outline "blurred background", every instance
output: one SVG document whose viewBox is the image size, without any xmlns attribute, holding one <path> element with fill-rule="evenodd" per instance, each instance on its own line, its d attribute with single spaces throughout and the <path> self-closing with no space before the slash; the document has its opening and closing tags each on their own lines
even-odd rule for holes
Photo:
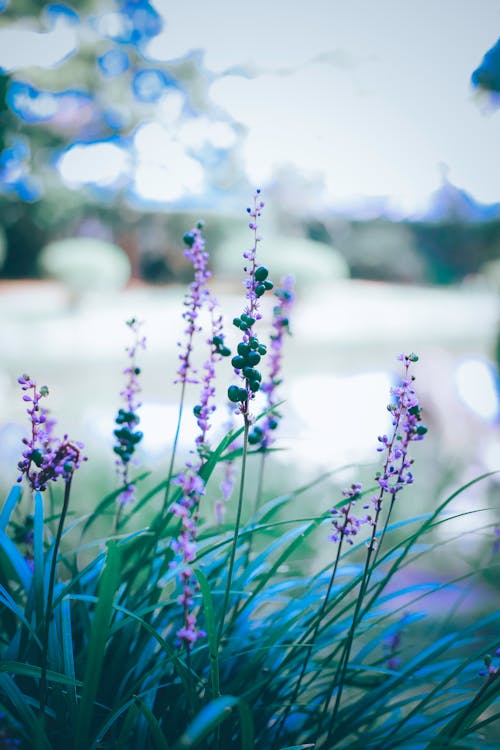
<svg viewBox="0 0 500 750">
<path fill-rule="evenodd" d="M 82 472 L 91 502 L 116 485 L 111 471 L 113 418 L 118 407 L 128 334 L 124 321 L 134 315 L 144 321 L 148 345 L 143 357 L 142 465 L 157 470 L 166 468 L 175 423 L 178 387 L 173 384 L 182 329 L 182 299 L 192 275 L 182 253 L 182 235 L 203 217 L 216 290 L 228 323 L 242 308 L 241 255 L 251 244 L 245 209 L 258 186 L 267 204 L 261 223 L 261 256 L 275 282 L 287 274 L 295 276 L 297 296 L 285 358 L 282 397 L 287 400 L 274 467 L 267 479 L 270 493 L 345 464 L 377 461 L 376 436 L 386 429 L 388 390 L 398 372 L 397 353 L 415 351 L 421 356 L 415 373 L 430 435 L 418 451 L 416 502 L 423 508 L 435 502 L 436 495 L 485 471 L 500 468 L 498 341 L 500 274 L 500 8 L 495 0 L 379 0 L 311 0 L 307 3 L 279 0 L 261 7 L 231 1 L 93 0 L 70 3 L 0 0 L 0 483 L 3 490 L 15 481 L 21 440 L 27 426 L 16 377 L 24 371 L 51 389 L 49 405 L 64 431 L 84 441 L 91 459 Z M 494 481 L 469 493 L 479 507 L 492 504 Z M 187 453 L 195 433 L 194 417 L 186 418 L 182 449 Z M 219 376 L 221 403 L 233 376 L 228 366 Z M 360 471 L 346 470 L 338 482 L 354 479 Z M 493 510 L 481 515 L 481 523 L 496 521 Z M 219 425 L 228 418 L 223 405 L 218 414 Z M 187 397 L 196 404 L 197 388 Z"/>
</svg>

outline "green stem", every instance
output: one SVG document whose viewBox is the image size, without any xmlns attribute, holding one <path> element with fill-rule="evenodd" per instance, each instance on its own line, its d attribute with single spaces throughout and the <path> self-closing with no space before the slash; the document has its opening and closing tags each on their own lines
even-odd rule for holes
<svg viewBox="0 0 500 750">
<path fill-rule="evenodd" d="M 238 504 L 233 539 L 229 561 L 229 565 L 219 627 L 217 640 L 220 645 L 229 599 L 236 553 L 238 541 L 243 501 L 248 442 L 249 422 L 247 414 L 245 412 L 244 417 L 243 449 L 241 474 Z"/>
<path fill-rule="evenodd" d="M 252 515 L 252 519 L 254 520 L 258 510 L 262 493 L 264 473 L 266 454 L 265 450 L 261 455 L 261 460 L 260 462 L 257 486 Z M 250 560 L 253 540 L 253 533 L 251 529 L 248 535 L 248 544 L 245 551 L 244 566 L 246 568 Z"/>
<path fill-rule="evenodd" d="M 295 684 L 294 691 L 282 717 L 273 745 L 274 749 L 278 742 L 286 720 L 298 696 L 303 679 L 312 653 L 312 649 L 319 631 L 320 627 L 329 599 L 335 579 L 342 550 L 343 536 L 341 536 L 337 549 L 337 553 L 325 596 L 316 621 L 309 643 L 306 644 L 306 653 L 299 676 Z"/>
<path fill-rule="evenodd" d="M 69 504 L 72 476 L 70 476 L 65 485 L 63 504 L 60 516 L 53 549 L 50 571 L 47 595 L 47 601 L 44 622 L 44 626 L 42 638 L 41 667 L 40 692 L 40 711 L 42 716 L 44 715 L 47 699 L 47 677 L 48 655 L 48 647 L 50 627 L 50 623 L 53 613 L 53 599 L 58 553 L 62 536 L 65 520 Z"/>
<path fill-rule="evenodd" d="M 167 483 L 162 512 L 162 516 L 168 508 L 168 500 L 169 500 L 174 463 L 178 444 L 179 437 L 184 405 L 186 386 L 186 382 L 184 379 L 182 386 L 176 430 L 174 438 L 169 466 Z"/>
<path fill-rule="evenodd" d="M 372 556 L 375 550 L 375 540 L 377 529 L 378 520 L 381 508 L 380 503 L 375 518 L 362 577 L 359 593 L 357 597 L 352 621 L 346 641 L 346 643 L 338 665 L 333 683 L 325 701 L 323 708 L 323 716 L 326 712 L 335 686 L 337 686 L 337 691 L 335 702 L 328 729 L 327 743 L 330 742 L 334 728 L 336 719 L 340 705 L 344 687 L 346 674 L 355 633 L 356 628 L 358 624 L 361 607 L 371 575 L 371 564 Z"/>
</svg>

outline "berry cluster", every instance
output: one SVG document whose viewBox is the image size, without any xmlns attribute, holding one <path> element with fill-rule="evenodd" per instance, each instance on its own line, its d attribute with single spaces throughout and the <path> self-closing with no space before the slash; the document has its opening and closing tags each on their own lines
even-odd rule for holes
<svg viewBox="0 0 500 750">
<path fill-rule="evenodd" d="M 241 341 L 237 347 L 237 354 L 232 358 L 231 363 L 238 374 L 241 374 L 246 381 L 250 392 L 255 394 L 260 388 L 262 377 L 260 372 L 256 367 L 260 362 L 262 357 L 267 353 L 267 349 L 265 345 L 260 343 L 256 336 L 251 336 L 248 341 Z M 230 386 L 228 392 L 228 396 L 231 402 L 245 401 L 249 398 L 247 388 L 240 388 L 236 386 Z"/>
<path fill-rule="evenodd" d="M 136 448 L 143 438 L 143 433 L 136 429 L 140 421 L 137 411 L 141 405 L 138 396 L 141 390 L 139 379 L 141 370 L 137 365 L 137 353 L 139 349 L 145 349 L 146 343 L 145 337 L 141 335 L 142 322 L 133 318 L 126 322 L 134 337 L 133 344 L 126 349 L 129 362 L 123 373 L 126 377 L 125 385 L 120 395 L 125 403 L 125 408 L 119 408 L 115 421 L 117 427 L 113 433 L 118 443 L 112 449 L 117 456 L 116 463 L 117 469 L 125 488 L 118 498 L 119 503 L 123 505 L 134 501 L 134 487 L 129 478 L 129 465 Z"/>
<path fill-rule="evenodd" d="M 120 407 L 115 422 L 119 427 L 113 433 L 119 442 L 113 449 L 123 463 L 129 463 L 137 445 L 143 439 L 143 433 L 140 431 L 134 431 L 140 420 L 139 416 L 133 411 L 126 411 Z M 140 372 L 140 368 L 134 368 L 137 374 Z"/>
<path fill-rule="evenodd" d="M 223 357 L 230 356 L 231 350 L 225 345 L 223 336 L 217 335 L 212 338 L 212 343 L 215 349 L 215 353 Z"/>
</svg>

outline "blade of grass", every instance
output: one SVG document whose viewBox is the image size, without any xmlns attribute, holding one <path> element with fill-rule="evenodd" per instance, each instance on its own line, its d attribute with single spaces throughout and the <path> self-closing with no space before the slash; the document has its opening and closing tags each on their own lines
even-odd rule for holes
<svg viewBox="0 0 500 750">
<path fill-rule="evenodd" d="M 113 608 L 113 600 L 120 582 L 121 564 L 121 552 L 116 543 L 109 543 L 106 563 L 99 584 L 98 599 L 93 619 L 87 651 L 87 659 L 84 678 L 84 683 L 77 718 L 74 750 L 86 750 L 89 744 L 88 740 L 90 733 L 93 711 L 103 664 L 107 637 L 111 623 Z"/>
<path fill-rule="evenodd" d="M 190 724 L 180 738 L 175 746 L 175 750 L 187 750 L 198 745 L 230 716 L 235 708 L 238 710 L 240 723 L 241 745 L 242 750 L 254 750 L 254 732 L 252 715 L 248 706 L 242 699 L 229 695 L 225 695 L 214 700 L 205 706 Z"/>
<path fill-rule="evenodd" d="M 135 699 L 136 703 L 145 717 L 149 727 L 153 744 L 155 750 L 169 750 L 169 746 L 159 724 L 159 723 L 149 707 L 140 697 L 136 696 Z"/>
<path fill-rule="evenodd" d="M 22 490 L 21 486 L 18 484 L 12 487 L 6 499 L 1 512 L 0 513 L 0 531 L 6 531 L 12 512 L 18 503 L 21 496 Z"/>
<path fill-rule="evenodd" d="M 194 571 L 199 583 L 203 600 L 203 605 L 209 652 L 212 697 L 216 698 L 220 696 L 220 686 L 219 663 L 217 635 L 213 602 L 209 583 L 203 572 L 199 568 Z"/>
</svg>

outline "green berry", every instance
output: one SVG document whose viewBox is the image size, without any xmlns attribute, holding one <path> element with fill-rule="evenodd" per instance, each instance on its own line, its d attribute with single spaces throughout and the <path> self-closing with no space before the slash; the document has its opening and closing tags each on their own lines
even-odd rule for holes
<svg viewBox="0 0 500 750">
<path fill-rule="evenodd" d="M 231 352 L 231 350 L 226 346 L 222 346 L 218 353 L 222 356 L 225 357 L 226 357 L 230 356 Z"/>
<path fill-rule="evenodd" d="M 240 399 L 240 389 L 238 386 L 232 385 L 228 388 L 227 396 L 231 402 L 236 403 L 241 400 Z"/>
<path fill-rule="evenodd" d="M 267 280 L 264 282 L 265 289 L 268 291 L 272 289 L 273 289 L 274 285 L 271 281 Z"/>
<path fill-rule="evenodd" d="M 243 402 L 248 400 L 248 394 L 246 389 L 244 388 L 239 388 L 239 401 Z"/>
<path fill-rule="evenodd" d="M 423 425 L 419 425 L 417 428 L 417 434 L 422 436 L 426 434 L 428 430 L 428 428 L 427 427 Z"/>
<path fill-rule="evenodd" d="M 277 429 L 278 425 L 278 424 L 277 420 L 273 419 L 270 419 L 268 423 L 269 428 L 270 430 L 274 430 Z"/>
<path fill-rule="evenodd" d="M 190 248 L 193 246 L 195 238 L 193 234 L 191 233 L 187 233 L 183 236 L 183 240 L 186 245 Z"/>
<path fill-rule="evenodd" d="M 245 359 L 241 356 L 237 355 L 232 358 L 231 362 L 232 366 L 236 369 L 241 369 L 244 367 L 245 363 Z"/>
<path fill-rule="evenodd" d="M 261 356 L 255 351 L 250 351 L 247 357 L 247 360 L 250 365 L 253 366 L 257 365 L 260 361 L 261 360 Z"/>
<path fill-rule="evenodd" d="M 193 409 L 193 414 L 197 417 L 200 415 L 202 407 L 200 406 L 202 405 L 196 405 Z"/>
<path fill-rule="evenodd" d="M 235 317 L 232 322 L 233 322 L 233 325 L 240 329 L 241 321 L 239 317 Z"/>
<path fill-rule="evenodd" d="M 237 347 L 237 351 L 239 355 L 246 358 L 250 351 L 250 349 L 249 345 L 243 342 L 240 342 Z"/>
<path fill-rule="evenodd" d="M 266 290 L 266 287 L 263 285 L 265 284 L 258 284 L 255 289 L 255 294 L 259 297 L 263 296 Z"/>
<path fill-rule="evenodd" d="M 267 353 L 267 348 L 264 344 L 260 344 L 257 350 L 260 355 L 263 356 Z"/>
<path fill-rule="evenodd" d="M 252 337 L 251 339 L 250 337 L 249 345 L 251 349 L 255 350 L 258 348 L 259 344 L 257 337 Z"/>
<path fill-rule="evenodd" d="M 249 387 L 252 392 L 257 392 L 260 388 L 260 382 L 257 381 L 259 380 L 251 380 L 253 381 L 249 382 Z"/>
<path fill-rule="evenodd" d="M 262 437 L 254 432 L 251 432 L 248 437 L 248 443 L 251 445 L 255 445 L 259 443 Z"/>
<path fill-rule="evenodd" d="M 267 279 L 269 273 L 267 268 L 263 266 L 261 266 L 256 269 L 255 274 L 255 279 L 260 282 L 265 281 L 263 280 Z"/>
<path fill-rule="evenodd" d="M 40 467 L 42 463 L 43 456 L 42 452 L 38 449 L 34 449 L 31 453 L 30 458 L 35 464 L 38 467 Z"/>
</svg>

